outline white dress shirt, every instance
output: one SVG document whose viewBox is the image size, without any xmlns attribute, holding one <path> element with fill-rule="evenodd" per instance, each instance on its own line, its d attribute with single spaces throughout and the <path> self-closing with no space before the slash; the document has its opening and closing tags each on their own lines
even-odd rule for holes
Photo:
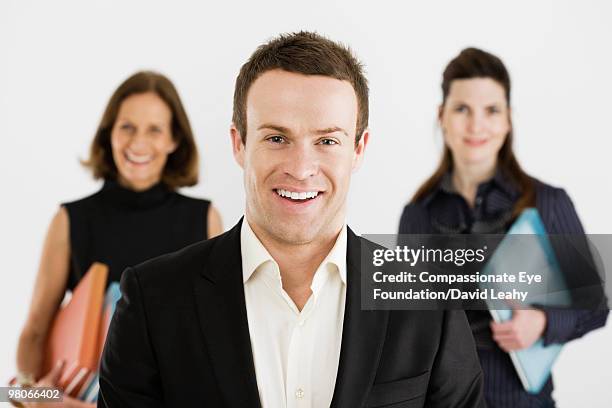
<svg viewBox="0 0 612 408">
<path fill-rule="evenodd" d="M 334 391 L 340 353 L 346 294 L 346 262 L 347 240 L 346 225 L 342 229 L 333 248 L 315 272 L 311 286 L 312 294 L 301 312 L 283 288 L 279 267 L 254 233 L 245 218 L 241 230 L 241 239 L 243 278 L 249 329 L 259 396 L 263 408 L 314 408 L 329 407 Z"/>
</svg>

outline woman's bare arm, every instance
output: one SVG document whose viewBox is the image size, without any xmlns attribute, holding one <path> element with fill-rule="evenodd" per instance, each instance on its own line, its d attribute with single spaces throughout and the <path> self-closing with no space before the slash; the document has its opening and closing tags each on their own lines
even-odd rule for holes
<svg viewBox="0 0 612 408">
<path fill-rule="evenodd" d="M 221 217 L 219 213 L 216 208 L 210 205 L 208 211 L 207 218 L 208 232 L 208 238 L 211 238 L 215 236 L 219 235 L 224 232 Z"/>
<path fill-rule="evenodd" d="M 46 339 L 52 321 L 65 293 L 69 269 L 70 246 L 69 219 L 67 211 L 64 207 L 60 207 L 50 224 L 44 244 L 38 272 L 27 319 L 19 339 L 17 354 L 17 367 L 20 372 L 30 375 L 37 379 L 46 373 L 41 373 Z"/>
</svg>

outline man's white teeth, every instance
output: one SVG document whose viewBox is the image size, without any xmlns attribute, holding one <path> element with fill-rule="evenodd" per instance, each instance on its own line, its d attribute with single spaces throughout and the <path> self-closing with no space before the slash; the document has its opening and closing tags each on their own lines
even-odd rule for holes
<svg viewBox="0 0 612 408">
<path fill-rule="evenodd" d="M 302 192 L 293 192 L 286 190 L 281 189 L 277 189 L 276 191 L 279 196 L 293 199 L 294 200 L 304 200 L 314 198 L 319 194 L 318 191 Z"/>
<path fill-rule="evenodd" d="M 130 161 L 139 164 L 143 164 L 148 162 L 152 160 L 152 156 L 150 155 L 138 155 L 133 153 L 128 150 L 127 152 L 126 150 L 126 158 Z"/>
</svg>

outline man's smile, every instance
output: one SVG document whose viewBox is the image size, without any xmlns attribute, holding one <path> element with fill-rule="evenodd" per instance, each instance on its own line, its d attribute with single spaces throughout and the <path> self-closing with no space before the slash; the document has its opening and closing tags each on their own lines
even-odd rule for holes
<svg viewBox="0 0 612 408">
<path fill-rule="evenodd" d="M 275 189 L 276 193 L 280 196 L 295 201 L 300 201 L 312 199 L 316 198 L 320 192 L 318 190 L 308 191 L 296 191 L 281 189 Z"/>
<path fill-rule="evenodd" d="M 314 189 L 276 188 L 273 189 L 273 193 L 279 203 L 290 210 L 302 209 L 306 210 L 320 201 L 325 192 L 320 190 Z"/>
</svg>

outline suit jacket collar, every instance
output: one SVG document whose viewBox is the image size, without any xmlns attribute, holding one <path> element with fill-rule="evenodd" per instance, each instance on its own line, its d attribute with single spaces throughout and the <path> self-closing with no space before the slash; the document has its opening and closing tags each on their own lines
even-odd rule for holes
<svg viewBox="0 0 612 408">
<path fill-rule="evenodd" d="M 261 407 L 257 386 L 245 304 L 240 249 L 240 232 L 241 220 L 235 227 L 215 240 L 207 261 L 194 283 L 196 305 L 201 328 L 213 369 L 226 405 L 233 408 Z"/>
<path fill-rule="evenodd" d="M 365 311 L 361 310 L 362 287 L 361 282 L 361 246 L 365 241 L 354 234 L 352 230 L 348 227 L 347 236 L 347 289 L 341 348 L 339 365 L 334 394 L 331 405 L 332 408 L 348 408 L 364 406 L 369 391 L 374 381 L 383 347 L 387 329 L 389 311 Z"/>
<path fill-rule="evenodd" d="M 234 228 L 217 238 L 208 257 L 208 261 L 194 283 L 198 316 L 215 375 L 228 407 L 260 407 L 245 302 L 241 259 L 240 236 L 241 220 Z M 339 366 L 334 393 L 331 406 L 337 408 L 350 408 L 362 406 L 373 383 L 384 342 L 388 319 L 388 311 L 361 311 L 361 290 L 360 259 L 361 241 L 349 227 L 347 233 L 347 285 L 345 310 Z"/>
</svg>

